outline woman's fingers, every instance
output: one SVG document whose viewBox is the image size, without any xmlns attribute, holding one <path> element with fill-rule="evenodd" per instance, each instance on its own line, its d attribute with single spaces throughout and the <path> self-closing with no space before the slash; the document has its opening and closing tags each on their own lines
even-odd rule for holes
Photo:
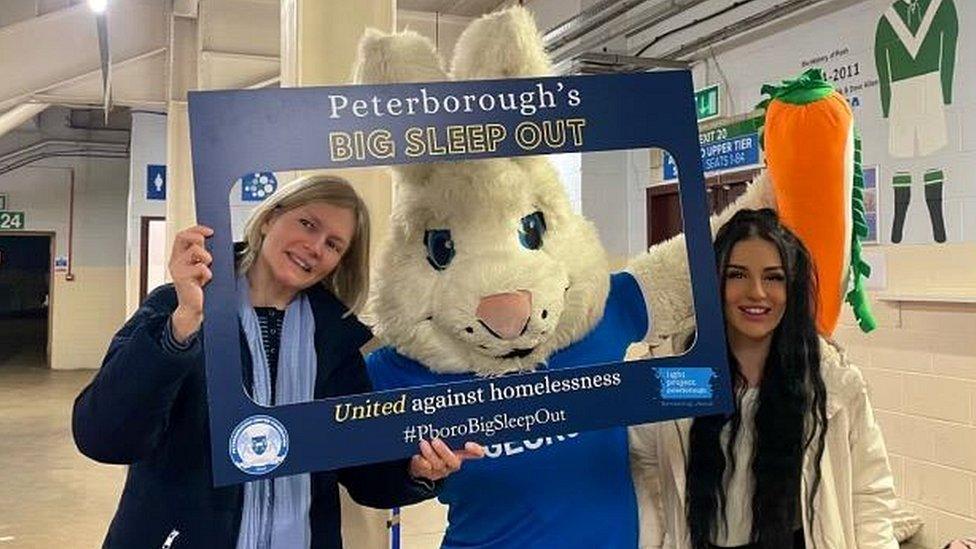
<svg viewBox="0 0 976 549">
<path fill-rule="evenodd" d="M 414 455 L 411 459 L 410 469 L 413 476 L 418 477 L 430 478 L 433 471 L 430 463 L 426 459 L 419 455 Z"/>
<path fill-rule="evenodd" d="M 176 284 L 190 281 L 194 281 L 202 284 L 212 279 L 212 271 L 208 263 L 198 260 L 193 262 L 187 261 L 179 261 L 170 266 L 170 272 L 174 283 Z"/>
<path fill-rule="evenodd" d="M 185 251 L 186 262 L 191 265 L 201 264 L 208 265 L 212 264 L 212 255 L 201 245 L 193 244 Z"/>
<path fill-rule="evenodd" d="M 195 246 L 197 246 L 203 249 L 205 244 L 205 239 L 213 235 L 213 230 L 206 226 L 198 225 L 182 230 L 175 235 L 173 249 L 173 255 L 187 250 Z"/>
<path fill-rule="evenodd" d="M 187 246 L 194 244 L 203 245 L 206 237 L 212 235 L 212 230 L 204 231 L 202 226 L 196 226 L 184 230 L 177 233 L 175 240 Z"/>
<path fill-rule="evenodd" d="M 483 446 L 474 442 L 466 442 L 463 450 L 456 452 L 464 459 L 479 459 L 485 457 L 485 450 Z"/>
<path fill-rule="evenodd" d="M 452 452 L 451 448 L 439 438 L 433 440 L 431 445 L 447 472 L 454 472 L 460 469 L 462 458 L 453 451 Z"/>
<path fill-rule="evenodd" d="M 199 264 L 194 267 L 195 272 L 194 279 L 202 286 L 209 282 L 212 278 L 212 273 L 211 269 L 207 266 L 203 264 Z"/>
<path fill-rule="evenodd" d="M 198 225 L 179 231 L 174 240 L 173 249 L 170 259 L 170 270 L 174 283 L 178 284 L 193 281 L 200 285 L 206 284 L 212 277 L 212 273 L 208 267 L 213 261 L 212 255 L 205 249 L 205 239 L 213 234 L 213 230 L 206 226 Z"/>
<path fill-rule="evenodd" d="M 206 248 L 206 239 L 214 234 L 210 226 L 196 225 L 180 231 L 175 236 L 169 262 L 169 270 L 177 293 L 179 314 L 173 316 L 181 321 L 180 326 L 184 335 L 197 329 L 202 319 L 203 303 L 203 295 L 202 288 L 214 277 L 210 267 L 213 260 L 212 256 Z"/>
<path fill-rule="evenodd" d="M 419 445 L 420 447 L 422 457 L 426 459 L 429 463 L 432 469 L 436 471 L 444 468 L 444 463 L 430 443 L 422 439 Z"/>
<path fill-rule="evenodd" d="M 194 225 L 182 231 L 188 234 L 197 234 L 203 237 L 207 237 L 212 236 L 214 232 L 212 228 L 202 225 Z"/>
<path fill-rule="evenodd" d="M 484 448 L 476 443 L 470 442 L 466 443 L 464 449 L 453 451 L 446 443 L 439 439 L 434 439 L 430 441 L 422 440 L 419 445 L 421 454 L 413 456 L 410 465 L 411 474 L 416 477 L 422 477 L 432 480 L 439 480 L 459 470 L 466 459 L 478 459 L 484 456 Z"/>
</svg>

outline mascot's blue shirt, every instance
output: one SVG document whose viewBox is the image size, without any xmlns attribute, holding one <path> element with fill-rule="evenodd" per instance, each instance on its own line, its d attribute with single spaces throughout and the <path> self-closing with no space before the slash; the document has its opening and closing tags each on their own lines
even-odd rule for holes
<svg viewBox="0 0 976 549">
<path fill-rule="evenodd" d="M 494 548 L 537 547 L 630 549 L 638 546 L 637 508 L 629 465 L 627 433 L 625 426 L 605 430 L 487 445 L 485 459 L 466 462 L 460 471 L 447 478 L 439 499 L 450 507 L 443 548 L 490 547 Z M 629 344 L 643 339 L 648 330 L 648 316 L 644 298 L 635 279 L 628 272 L 611 275 L 611 286 L 603 318 L 583 339 L 551 356 L 548 369 L 556 369 L 622 360 Z M 370 354 L 366 362 L 376 391 L 474 379 L 474 374 L 439 374 L 431 372 L 419 363 L 385 347 Z"/>
</svg>

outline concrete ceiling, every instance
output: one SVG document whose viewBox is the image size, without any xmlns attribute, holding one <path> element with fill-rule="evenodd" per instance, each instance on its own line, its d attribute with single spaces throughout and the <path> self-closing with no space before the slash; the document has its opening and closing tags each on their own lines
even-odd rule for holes
<svg viewBox="0 0 976 549">
<path fill-rule="evenodd" d="M 493 11 L 499 7 L 515 3 L 510 0 L 398 0 L 397 5 L 398 9 L 422 12 L 433 12 L 468 17 L 476 17 Z"/>
</svg>

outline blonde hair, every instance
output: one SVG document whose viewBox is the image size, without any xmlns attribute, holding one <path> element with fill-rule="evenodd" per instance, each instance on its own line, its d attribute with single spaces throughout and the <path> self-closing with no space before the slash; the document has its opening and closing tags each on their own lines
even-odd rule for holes
<svg viewBox="0 0 976 549">
<path fill-rule="evenodd" d="M 323 202 L 352 211 L 355 217 L 355 229 L 352 239 L 335 269 L 321 281 L 322 285 L 331 292 L 348 307 L 351 313 L 358 313 L 365 303 L 369 284 L 369 256 L 370 224 L 368 208 L 347 180 L 334 175 L 308 175 L 281 187 L 253 211 L 244 228 L 244 248 L 238 260 L 238 272 L 245 273 L 251 268 L 260 254 L 264 238 L 261 228 L 277 213 L 283 213 L 313 202 Z"/>
</svg>

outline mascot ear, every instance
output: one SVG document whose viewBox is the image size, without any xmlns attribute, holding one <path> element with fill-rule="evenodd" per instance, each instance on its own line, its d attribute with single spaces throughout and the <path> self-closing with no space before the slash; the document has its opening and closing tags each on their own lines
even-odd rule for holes
<svg viewBox="0 0 976 549">
<path fill-rule="evenodd" d="M 447 80 L 447 76 L 442 67 L 442 62 L 430 40 L 412 31 L 390 34 L 386 34 L 374 29 L 367 29 L 360 41 L 356 62 L 353 67 L 353 82 L 357 84 L 378 84 L 441 81 Z"/>
<path fill-rule="evenodd" d="M 374 29 L 367 29 L 360 41 L 357 57 L 353 67 L 353 82 L 357 84 L 379 84 L 442 81 L 449 79 L 442 67 L 442 62 L 430 40 L 412 31 L 408 31 L 392 34 L 386 34 Z M 425 180 L 430 171 L 430 167 L 426 163 L 394 167 L 394 171 L 399 173 L 402 182 L 409 183 Z"/>
<path fill-rule="evenodd" d="M 452 67 L 452 77 L 456 80 L 471 80 L 546 76 L 552 74 L 552 66 L 531 13 L 520 5 L 484 16 L 469 25 L 457 40 Z"/>
<path fill-rule="evenodd" d="M 396 180 L 397 186 L 411 185 L 420 186 L 426 184 L 433 170 L 433 165 L 430 163 L 416 163 L 414 164 L 404 164 L 392 166 L 392 169 L 397 176 Z M 397 201 L 396 192 L 394 194 L 394 204 Z"/>
</svg>

